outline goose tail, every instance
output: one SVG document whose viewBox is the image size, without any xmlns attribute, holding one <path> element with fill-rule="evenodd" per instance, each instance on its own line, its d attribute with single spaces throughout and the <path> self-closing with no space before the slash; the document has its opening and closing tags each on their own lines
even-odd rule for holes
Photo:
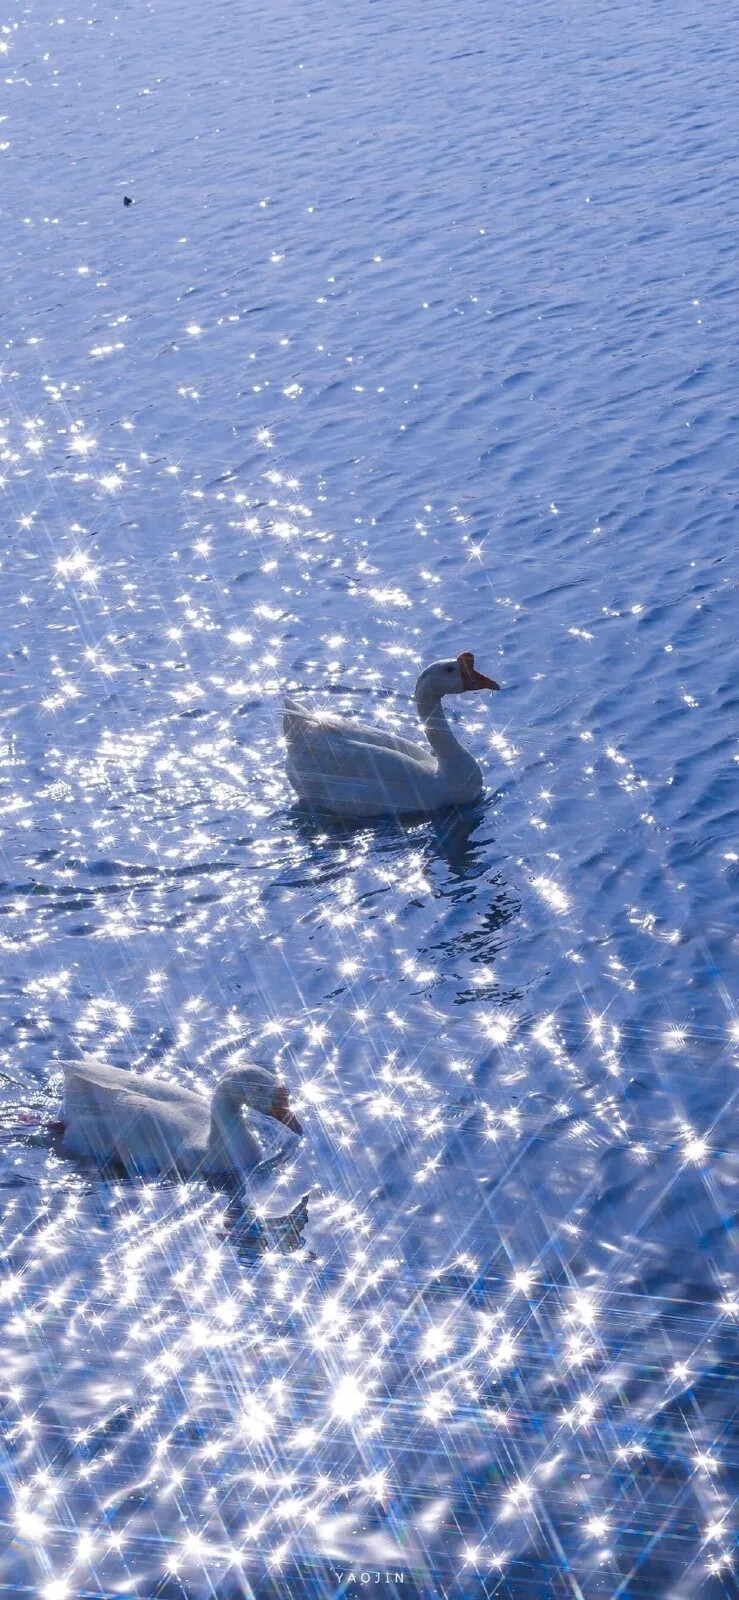
<svg viewBox="0 0 739 1600">
<path fill-rule="evenodd" d="M 288 739 L 297 733 L 313 720 L 311 712 L 297 701 L 286 695 L 283 702 L 283 732 Z"/>
</svg>

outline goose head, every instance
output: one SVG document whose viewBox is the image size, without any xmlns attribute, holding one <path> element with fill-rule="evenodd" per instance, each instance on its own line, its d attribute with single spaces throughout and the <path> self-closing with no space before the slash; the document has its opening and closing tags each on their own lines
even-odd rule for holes
<svg viewBox="0 0 739 1600">
<path fill-rule="evenodd" d="M 253 1063 L 232 1068 L 220 1080 L 216 1087 L 211 1104 L 212 1121 L 221 1125 L 228 1124 L 246 1108 L 279 1121 L 295 1134 L 302 1135 L 302 1127 L 290 1108 L 288 1091 L 270 1071 Z"/>
<path fill-rule="evenodd" d="M 445 695 L 485 689 L 495 691 L 500 687 L 496 681 L 475 669 L 473 652 L 462 652 L 456 659 L 435 662 L 424 670 L 417 681 L 415 695 L 419 708 L 428 706 Z"/>
</svg>

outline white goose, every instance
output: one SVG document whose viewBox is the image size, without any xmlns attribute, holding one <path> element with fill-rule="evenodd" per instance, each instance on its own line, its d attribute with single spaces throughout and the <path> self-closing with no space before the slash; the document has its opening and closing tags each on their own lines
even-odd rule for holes
<svg viewBox="0 0 739 1600">
<path fill-rule="evenodd" d="M 358 817 L 435 811 L 444 807 L 472 802 L 481 795 L 483 783 L 480 767 L 454 736 L 442 709 L 442 696 L 483 689 L 498 690 L 499 684 L 475 669 L 472 652 L 464 652 L 454 661 L 439 661 L 424 669 L 415 686 L 416 704 L 428 743 L 427 747 L 390 733 L 380 727 L 312 711 L 290 699 L 285 700 L 284 731 L 287 744 L 287 777 L 302 801 L 318 809 L 345 816 Z"/>
<path fill-rule="evenodd" d="M 266 1069 L 250 1064 L 231 1069 L 217 1084 L 210 1102 L 199 1093 L 160 1080 L 156 1075 L 136 1075 L 93 1058 L 65 1067 L 63 1120 L 50 1125 L 62 1154 L 101 1166 L 114 1165 L 135 1176 L 169 1175 L 198 1176 L 224 1181 L 237 1179 L 260 1164 L 264 1156 L 256 1136 L 248 1129 L 242 1112 L 247 1107 L 278 1120 L 298 1136 L 303 1130 L 290 1108 L 287 1089 Z"/>
</svg>

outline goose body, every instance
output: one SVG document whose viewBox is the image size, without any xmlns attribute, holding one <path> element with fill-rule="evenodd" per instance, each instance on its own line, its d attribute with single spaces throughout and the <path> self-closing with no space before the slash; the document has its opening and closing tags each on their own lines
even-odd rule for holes
<svg viewBox="0 0 739 1600">
<path fill-rule="evenodd" d="M 475 670 L 473 654 L 466 652 L 455 661 L 435 663 L 421 674 L 415 688 L 416 703 L 427 742 L 423 745 L 353 719 L 317 713 L 291 699 L 286 699 L 283 728 L 287 747 L 287 777 L 301 800 L 314 808 L 349 817 L 374 816 L 436 811 L 447 806 L 473 803 L 483 791 L 481 768 L 455 737 L 444 715 L 442 699 L 445 695 L 486 688 L 496 690 L 499 685 Z"/>
<path fill-rule="evenodd" d="M 234 1179 L 259 1165 L 263 1154 L 257 1138 L 244 1121 L 244 1107 L 274 1117 L 296 1133 L 303 1131 L 289 1108 L 287 1092 L 267 1070 L 254 1065 L 235 1068 L 220 1080 L 210 1101 L 196 1092 L 161 1080 L 154 1075 L 136 1075 L 94 1058 L 69 1065 L 65 1071 L 63 1122 L 57 1126 L 61 1154 L 102 1166 L 113 1165 L 132 1175 L 201 1176 L 217 1180 Z"/>
</svg>

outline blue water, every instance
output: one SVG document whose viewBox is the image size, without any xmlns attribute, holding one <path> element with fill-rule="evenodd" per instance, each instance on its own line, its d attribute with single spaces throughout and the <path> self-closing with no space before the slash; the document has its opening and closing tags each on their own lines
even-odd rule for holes
<svg viewBox="0 0 739 1600">
<path fill-rule="evenodd" d="M 0 39 L 1 497 L 0 859 L 1 1039 L 0 1228 L 3 1585 L 18 1596 L 330 1596 L 381 1593 L 688 1600 L 733 1595 L 738 1456 L 737 1096 L 739 1045 L 737 722 L 737 83 L 739 15 L 725 0 L 489 7 L 476 0 L 357 4 L 23 5 L 11 0 Z M 57 1110 L 62 1064 L 89 1050 L 208 1089 L 239 1050 L 280 1068 L 307 1130 L 298 1155 L 259 1202 L 271 1215 L 309 1193 L 309 1224 L 296 1250 L 252 1250 L 217 1191 L 104 1181 L 60 1159 L 18 1118 Z M 468 648 L 503 691 L 462 701 L 458 730 L 485 769 L 486 799 L 474 814 L 418 823 L 344 826 L 296 814 L 285 778 L 279 707 L 284 690 L 413 732 L 412 687 L 421 664 Z"/>
</svg>

